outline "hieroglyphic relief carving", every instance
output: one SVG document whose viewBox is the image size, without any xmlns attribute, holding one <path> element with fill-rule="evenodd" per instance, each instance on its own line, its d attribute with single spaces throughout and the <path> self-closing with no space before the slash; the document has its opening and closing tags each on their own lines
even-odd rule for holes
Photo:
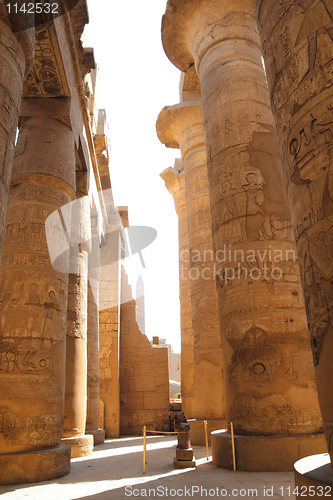
<svg viewBox="0 0 333 500">
<path fill-rule="evenodd" d="M 23 86 L 23 92 L 24 96 L 42 97 L 61 96 L 66 94 L 66 89 L 64 89 L 62 74 L 63 70 L 61 61 L 58 60 L 54 47 L 54 43 L 50 31 L 42 25 L 36 29 L 35 59 L 33 68 L 26 79 Z"/>
<path fill-rule="evenodd" d="M 325 219 L 316 224 L 313 228 L 309 229 L 306 236 L 300 243 L 300 265 L 302 273 L 305 302 L 307 310 L 308 323 L 310 332 L 310 337 L 315 367 L 319 364 L 320 357 L 322 346 L 329 324 L 333 325 L 333 289 L 331 282 L 333 275 L 333 221 Z"/>
<path fill-rule="evenodd" d="M 243 337 L 240 342 L 234 341 L 231 337 L 229 340 L 234 349 L 233 359 L 228 369 L 228 375 L 230 383 L 234 378 L 236 369 L 238 364 L 242 364 L 242 380 L 245 382 L 253 382 L 259 387 L 272 382 L 275 373 L 281 362 L 281 354 L 277 346 L 272 345 L 271 341 L 265 331 L 257 327 L 253 327 Z"/>
<path fill-rule="evenodd" d="M 37 417 L 31 417 L 27 416 L 20 420 L 14 413 L 4 412 L 6 413 L 0 413 L 0 432 L 4 437 L 7 444 L 11 445 L 20 444 L 34 446 L 49 446 L 49 435 L 53 436 L 54 444 L 56 445 L 61 436 L 59 436 L 59 430 L 61 430 L 63 417 L 62 414 L 44 414 Z"/>
<path fill-rule="evenodd" d="M 235 432 L 241 434 L 248 434 L 256 432 L 264 435 L 285 434 L 290 435 L 297 428 L 299 434 L 310 434 L 317 428 L 322 428 L 320 410 L 294 409 L 282 394 L 264 395 L 254 391 L 246 391 L 236 396 L 230 417 L 234 421 Z M 255 432 L 252 424 L 250 428 L 248 422 L 255 422 Z"/>
</svg>

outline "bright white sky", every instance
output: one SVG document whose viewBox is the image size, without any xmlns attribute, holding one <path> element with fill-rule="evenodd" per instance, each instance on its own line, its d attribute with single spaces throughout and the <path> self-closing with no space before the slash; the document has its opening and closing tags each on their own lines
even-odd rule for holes
<svg viewBox="0 0 333 500">
<path fill-rule="evenodd" d="M 174 159 L 180 157 L 180 150 L 167 149 L 158 140 L 155 129 L 157 116 L 164 106 L 179 103 L 179 83 L 180 73 L 167 58 L 161 45 L 161 19 L 166 7 L 166 0 L 152 0 L 143 3 L 136 0 L 119 1 L 109 0 L 88 0 L 90 21 L 86 31 L 90 46 L 94 47 L 95 59 L 99 68 L 100 89 L 97 107 L 106 109 L 111 147 L 111 177 L 115 202 L 119 206 L 128 205 L 130 225 L 150 226 L 157 230 L 158 236 L 154 243 L 142 251 L 146 269 L 142 268 L 138 254 L 125 260 L 125 266 L 128 273 L 134 297 L 137 277 L 141 273 L 145 286 L 146 333 L 150 341 L 155 334 L 171 343 L 175 352 L 180 352 L 180 325 L 178 259 L 178 223 L 172 198 L 159 175 L 163 170 L 174 164 Z"/>
</svg>

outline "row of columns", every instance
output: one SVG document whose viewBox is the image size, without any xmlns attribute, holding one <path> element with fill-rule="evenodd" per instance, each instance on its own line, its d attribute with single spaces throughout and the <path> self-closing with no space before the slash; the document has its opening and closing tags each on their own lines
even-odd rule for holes
<svg viewBox="0 0 333 500">
<path fill-rule="evenodd" d="M 329 99 L 317 98 L 323 114 L 310 123 L 317 134 L 317 146 L 321 132 L 321 156 L 309 152 L 307 135 L 296 118 L 306 112 L 294 99 L 285 82 L 286 75 L 290 75 L 290 66 L 281 74 L 286 49 L 283 45 L 286 27 L 278 20 L 297 7 L 282 9 L 281 4 L 275 5 L 272 18 L 270 1 L 255 1 L 269 67 L 268 76 L 272 97 L 276 102 L 279 138 L 276 129 L 262 59 L 261 45 L 253 0 L 229 3 L 224 0 L 183 1 L 169 0 L 162 22 L 162 40 L 167 57 L 184 73 L 195 69 L 200 81 L 205 142 L 211 218 L 219 324 L 221 337 L 227 422 L 233 422 L 236 435 L 238 468 L 245 470 L 290 470 L 294 461 L 310 452 L 325 451 L 321 435 L 322 423 L 318 404 L 297 254 L 301 265 L 303 284 L 308 280 L 309 296 L 306 300 L 308 321 L 317 333 L 312 335 L 315 359 L 324 336 L 323 330 L 331 328 L 327 314 L 330 289 L 328 271 L 324 274 L 317 273 L 310 283 L 311 259 L 299 242 L 296 253 L 295 236 L 298 241 L 302 230 L 297 227 L 312 210 L 310 180 L 329 188 L 329 147 Z M 157 124 L 158 137 L 168 146 L 180 146 L 184 159 L 201 134 L 197 117 L 201 104 L 191 102 L 163 109 Z M 315 368 L 326 434 L 330 436 L 332 426 L 327 401 L 321 394 L 329 373 L 326 355 L 321 354 L 325 369 Z M 229 452 L 230 435 L 225 432 L 214 435 L 215 464 L 231 468 Z M 324 256 L 329 261 L 329 222 L 320 222 L 319 242 L 314 242 L 313 260 Z M 329 14 L 323 15 L 323 6 L 306 7 L 304 2 L 297 2 L 308 17 L 318 11 L 317 22 L 328 22 L 322 29 L 330 36 Z M 293 179 L 288 181 L 288 155 L 281 156 L 280 144 L 284 144 L 289 137 L 289 151 L 294 156 Z M 201 214 L 199 204 L 188 216 L 189 222 Z M 304 176 L 294 172 L 298 160 L 304 169 Z M 191 192 L 185 188 L 186 205 L 192 203 Z M 305 41 L 308 24 L 304 21 L 300 29 Z M 327 194 L 324 209 L 330 210 L 330 198 Z M 285 126 L 287 117 L 294 126 L 293 130 Z M 289 36 L 296 21 L 291 16 Z M 308 95 L 315 88 L 308 82 Z M 323 315 L 312 312 L 317 306 Z M 309 162 L 316 166 L 312 175 Z M 206 310 L 202 316 L 210 321 Z M 308 45 L 314 46 L 309 34 Z M 314 214 L 312 220 L 314 225 L 318 217 Z"/>
</svg>

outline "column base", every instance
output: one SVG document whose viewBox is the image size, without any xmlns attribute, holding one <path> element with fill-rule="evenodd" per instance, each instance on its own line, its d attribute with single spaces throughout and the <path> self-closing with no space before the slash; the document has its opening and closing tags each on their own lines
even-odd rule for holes
<svg viewBox="0 0 333 500">
<path fill-rule="evenodd" d="M 11 484 L 18 484 L 39 482 L 49 480 L 67 475 L 70 471 L 70 465 L 71 451 L 69 447 L 65 446 L 59 446 L 59 447 L 47 450 L 7 454 L 0 455 L 0 485 Z"/>
<path fill-rule="evenodd" d="M 322 454 L 314 455 L 303 458 L 294 464 L 294 472 L 295 488 L 298 488 L 298 495 L 304 498 L 312 498 L 312 499 L 328 497 L 333 497 L 333 469 L 330 461 L 330 457 L 328 453 L 324 453 Z"/>
<path fill-rule="evenodd" d="M 315 453 L 321 453 L 327 451 L 327 448 L 324 434 L 317 434 L 315 435 L 281 436 L 282 437 L 270 436 L 253 436 L 235 435 L 235 443 L 236 465 L 237 470 L 254 472 L 285 471 L 292 471 L 296 461 L 308 455 Z M 232 454 L 231 433 L 222 430 L 212 432 L 212 452 L 213 464 L 220 468 L 233 469 L 232 458 Z"/>
<path fill-rule="evenodd" d="M 191 438 L 191 444 L 196 445 L 205 446 L 205 442 L 204 419 L 198 419 L 192 420 L 192 418 L 189 422 L 191 426 L 190 432 Z M 213 431 L 220 430 L 227 426 L 227 421 L 224 419 L 206 419 L 208 424 L 208 442 L 211 446 L 211 432 Z"/>
<path fill-rule="evenodd" d="M 61 439 L 61 444 L 71 447 L 71 458 L 78 458 L 88 456 L 93 453 L 93 446 L 94 442 L 92 436 L 82 435 L 84 436 L 79 436 L 64 438 Z"/>
<path fill-rule="evenodd" d="M 94 440 L 94 446 L 100 445 L 104 443 L 105 439 L 105 430 L 103 429 L 100 429 L 96 430 L 91 430 L 86 431 L 86 435 L 92 435 Z"/>
</svg>

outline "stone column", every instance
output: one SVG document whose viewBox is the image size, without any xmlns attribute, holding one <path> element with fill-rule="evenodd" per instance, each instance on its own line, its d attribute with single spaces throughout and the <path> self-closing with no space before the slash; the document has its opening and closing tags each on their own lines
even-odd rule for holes
<svg viewBox="0 0 333 500">
<path fill-rule="evenodd" d="M 237 466 L 239 470 L 291 470 L 294 458 L 306 455 L 311 447 L 318 452 L 322 450 L 322 440 L 318 435 L 322 428 L 313 373 L 299 272 L 277 140 L 264 71 L 262 65 L 259 39 L 252 0 L 231 3 L 224 0 L 185 1 L 169 0 L 162 24 L 162 37 L 165 51 L 173 63 L 183 71 L 194 63 L 201 83 L 212 215 L 214 253 L 216 258 L 219 318 L 221 329 L 228 423 L 233 422 L 236 434 Z M 217 465 L 230 468 L 229 433 L 221 433 L 212 440 L 213 460 Z"/>
<path fill-rule="evenodd" d="M 160 140 L 167 146 L 180 148 L 184 165 L 185 194 L 188 229 L 188 235 L 189 255 L 181 254 L 180 261 L 182 266 L 186 260 L 189 266 L 188 274 L 182 276 L 190 282 L 192 324 L 193 332 L 194 376 L 194 416 L 198 421 L 209 420 L 209 431 L 219 429 L 225 425 L 225 403 L 222 364 L 222 355 L 218 316 L 214 266 L 210 203 L 208 185 L 207 166 L 202 108 L 200 101 L 190 101 L 164 108 L 157 119 L 157 133 Z M 200 434 L 196 432 L 192 437 L 192 444 L 198 444 L 197 438 Z M 204 445 L 204 430 L 201 437 Z"/>
<path fill-rule="evenodd" d="M 70 213 L 68 206 L 75 196 L 75 162 L 73 133 L 68 126 L 57 120 L 45 117 L 28 119 L 21 128 L 16 148 L 7 213 L 0 278 L 1 301 L 0 306 L 0 408 L 0 483 L 34 482 L 60 476 L 69 472 L 70 448 L 59 445 L 63 428 L 65 376 L 68 275 L 52 267 L 50 255 L 61 239 L 70 241 Z M 45 221 L 52 212 L 58 223 L 48 232 L 46 241 Z M 62 255 L 58 269 L 68 271 L 69 251 Z"/>
<path fill-rule="evenodd" d="M 183 165 L 181 160 L 175 160 L 175 168 L 169 168 L 163 171 L 160 175 L 164 181 L 167 188 L 174 200 L 176 212 L 178 216 L 179 244 L 179 255 L 180 307 L 181 333 L 181 383 L 182 405 L 183 410 L 187 418 L 194 418 L 194 366 L 193 343 L 193 335 L 191 311 L 190 281 L 184 277 L 189 274 L 189 264 L 188 260 L 182 261 L 182 255 L 189 254 L 187 217 L 185 199 L 185 185 Z"/>
<path fill-rule="evenodd" d="M 93 231 L 92 248 L 89 258 L 89 275 L 88 298 L 88 325 L 87 336 L 88 346 L 87 386 L 87 414 L 86 433 L 94 436 L 94 445 L 104 444 L 105 436 L 105 429 L 99 429 L 100 412 L 99 389 L 99 284 L 101 277 L 100 250 L 99 245 L 99 238 L 95 231 Z"/>
<path fill-rule="evenodd" d="M 88 284 L 88 254 L 91 248 L 90 199 L 84 193 L 77 190 L 77 199 L 72 205 L 72 212 L 70 260 L 68 291 L 67 326 L 66 337 L 66 379 L 64 423 L 62 444 L 71 446 L 71 458 L 75 458 L 90 455 L 93 451 L 93 437 L 85 434 L 86 418 L 87 384 L 87 306 Z"/>
<path fill-rule="evenodd" d="M 34 29 L 28 29 L 33 20 L 32 17 L 22 15 L 16 16 L 22 24 L 20 31 L 14 34 L 13 30 L 19 27 L 12 24 L 9 19 L 3 1 L 0 4 L 0 78 L 0 121 L 1 125 L 0 132 L 0 244 L 0 262 L 7 203 L 14 152 L 14 147 L 17 129 L 23 81 L 24 77 L 31 69 L 34 53 Z"/>
<path fill-rule="evenodd" d="M 333 395 L 331 387 L 332 373 L 333 333 L 332 321 L 333 315 L 333 249 L 332 244 L 333 222 L 333 196 L 332 183 L 333 161 L 333 114 L 332 97 L 333 81 L 332 76 L 333 60 L 332 56 L 333 42 L 333 1 L 297 1 L 292 4 L 284 6 L 264 0 L 260 2 L 255 0 L 272 105 L 276 120 L 283 160 L 284 176 L 288 192 L 292 221 L 295 232 L 315 369 L 319 400 L 331 462 L 333 457 Z"/>
</svg>

